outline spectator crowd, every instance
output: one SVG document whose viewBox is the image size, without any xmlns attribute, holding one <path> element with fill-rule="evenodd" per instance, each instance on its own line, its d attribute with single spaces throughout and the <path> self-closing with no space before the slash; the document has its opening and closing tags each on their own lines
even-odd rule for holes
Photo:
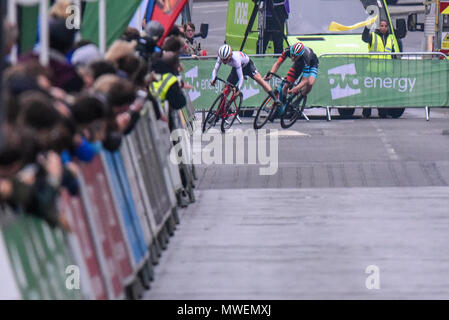
<svg viewBox="0 0 449 320">
<path fill-rule="evenodd" d="M 188 87 L 180 80 L 179 73 L 183 68 L 178 57 L 187 55 L 198 56 L 203 54 L 199 44 L 194 38 L 195 27 L 191 22 L 182 27 L 175 26 L 160 48 L 158 44 L 165 30 L 158 21 L 150 21 L 141 33 L 136 29 L 128 28 L 120 39 L 115 41 L 103 56 L 95 44 L 86 40 L 75 41 L 77 30 L 67 29 L 65 11 L 60 1 L 52 8 L 49 24 L 49 66 L 42 66 L 39 62 L 39 47 L 18 57 L 17 63 L 11 64 L 10 56 L 19 36 L 15 26 L 3 22 L 4 46 L 4 62 L 7 67 L 3 73 L 1 99 L 4 117 L 1 128 L 4 139 L 0 153 L 0 202 L 18 211 L 37 215 L 53 226 L 69 227 L 58 212 L 57 200 L 62 187 L 75 196 L 79 194 L 78 174 L 80 162 L 89 163 L 103 148 L 112 152 L 119 150 L 123 137 L 131 133 L 140 119 L 143 108 L 152 105 L 158 119 L 165 120 L 172 130 L 171 112 L 185 107 L 186 101 L 182 89 Z M 155 84 L 160 83 L 166 73 L 176 77 L 161 100 L 160 92 L 149 90 Z M 168 101 L 168 109 L 161 101 Z M 149 99 L 153 104 L 145 104 Z"/>
</svg>

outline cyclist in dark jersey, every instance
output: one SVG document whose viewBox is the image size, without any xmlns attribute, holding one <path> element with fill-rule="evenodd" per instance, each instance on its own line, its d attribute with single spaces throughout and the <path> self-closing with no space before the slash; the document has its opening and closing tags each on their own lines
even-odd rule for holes
<svg viewBox="0 0 449 320">
<path fill-rule="evenodd" d="M 305 46 L 300 42 L 298 42 L 293 45 L 285 49 L 277 61 L 270 70 L 270 73 L 265 76 L 264 80 L 270 80 L 272 77 L 271 73 L 276 73 L 288 56 L 294 63 L 290 70 L 289 70 L 286 78 L 288 82 L 283 89 L 284 97 L 289 93 L 298 94 L 301 89 L 303 95 L 307 95 L 311 90 L 318 75 L 318 71 L 319 63 L 318 58 L 311 48 Z M 303 73 L 302 79 L 299 84 L 292 88 L 292 86 L 299 77 Z"/>
</svg>

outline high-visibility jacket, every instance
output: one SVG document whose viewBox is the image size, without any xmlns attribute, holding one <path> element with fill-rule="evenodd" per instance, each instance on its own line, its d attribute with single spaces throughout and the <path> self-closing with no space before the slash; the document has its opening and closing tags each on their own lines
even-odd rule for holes
<svg viewBox="0 0 449 320">
<path fill-rule="evenodd" d="M 382 38 L 379 34 L 378 34 L 374 32 L 373 31 L 371 39 L 371 43 L 369 45 L 369 50 L 371 53 L 378 52 L 393 52 L 394 44 L 394 38 L 392 34 L 389 34 L 384 45 Z M 370 56 L 371 58 L 378 59 L 391 59 L 391 55 L 378 55 L 380 56 L 373 55 L 375 56 Z"/>
<path fill-rule="evenodd" d="M 176 83 L 178 81 L 177 77 L 170 73 L 164 73 L 159 81 L 153 81 L 150 86 L 150 91 L 154 97 L 158 99 L 162 102 L 166 101 L 167 94 L 172 85 Z"/>
</svg>

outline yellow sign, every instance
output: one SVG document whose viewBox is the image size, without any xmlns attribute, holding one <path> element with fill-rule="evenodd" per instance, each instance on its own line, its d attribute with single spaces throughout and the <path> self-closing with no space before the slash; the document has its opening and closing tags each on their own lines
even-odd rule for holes
<svg viewBox="0 0 449 320">
<path fill-rule="evenodd" d="M 333 21 L 330 24 L 328 28 L 329 31 L 344 31 L 353 30 L 358 28 L 363 27 L 374 24 L 378 16 L 376 14 L 376 16 L 370 19 L 366 19 L 368 20 L 349 26 L 345 26 Z"/>
<path fill-rule="evenodd" d="M 443 39 L 442 44 L 442 49 L 449 49 L 449 33 L 446 33 L 446 34 Z"/>
</svg>

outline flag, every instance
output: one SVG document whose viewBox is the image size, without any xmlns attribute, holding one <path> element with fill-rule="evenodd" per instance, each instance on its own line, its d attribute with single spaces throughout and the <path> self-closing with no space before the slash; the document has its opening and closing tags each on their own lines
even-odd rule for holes
<svg viewBox="0 0 449 320">
<path fill-rule="evenodd" d="M 344 31 L 353 30 L 358 28 L 363 27 L 374 24 L 378 16 L 376 14 L 376 16 L 370 19 L 366 19 L 368 20 L 349 26 L 345 26 L 333 21 L 330 24 L 328 28 L 329 31 Z"/>
<path fill-rule="evenodd" d="M 152 0 L 149 0 L 147 6 L 145 15 L 146 23 L 147 23 L 151 20 L 152 12 L 153 14 L 154 2 L 156 1 Z"/>
<path fill-rule="evenodd" d="M 161 23 L 164 28 L 164 33 L 158 44 L 160 46 L 161 46 L 165 38 L 170 31 L 179 15 L 187 3 L 187 0 L 154 0 L 155 3 L 153 9 L 152 13 L 151 20 L 155 20 Z"/>
</svg>

